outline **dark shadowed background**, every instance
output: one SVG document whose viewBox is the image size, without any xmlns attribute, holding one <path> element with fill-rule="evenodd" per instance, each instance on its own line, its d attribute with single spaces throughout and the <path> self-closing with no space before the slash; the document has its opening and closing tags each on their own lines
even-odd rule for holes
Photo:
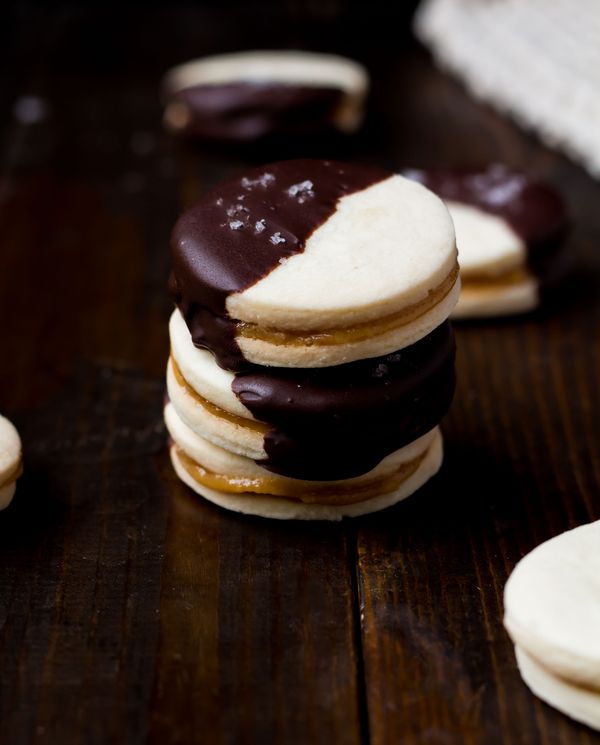
<svg viewBox="0 0 600 745">
<path fill-rule="evenodd" d="M 521 682 L 501 620 L 503 583 L 517 560 L 546 537 L 600 516 L 600 406 L 600 187 L 585 172 L 464 93 L 460 85 L 438 72 L 410 34 L 409 19 L 415 3 L 316 1 L 274 3 L 3 3 L 0 21 L 0 409 L 18 425 L 24 441 L 25 469 L 14 502 L 0 517 L 0 742 L 15 745 L 257 743 L 489 745 L 592 744 L 600 738 L 534 699 Z M 457 395 L 444 427 L 447 457 L 441 473 L 422 492 L 387 512 L 339 525 L 270 522 L 227 513 L 197 499 L 172 475 L 161 416 L 171 302 L 166 292 L 169 232 L 177 215 L 211 184 L 250 163 L 305 154 L 354 159 L 393 167 L 504 162 L 548 179 L 564 192 L 575 222 L 569 246 L 576 267 L 558 303 L 531 317 L 458 326 Z M 374 79 L 366 129 L 351 142 L 241 150 L 179 143 L 161 131 L 159 81 L 169 66 L 203 54 L 260 46 L 340 51 L 366 63 Z"/>
</svg>

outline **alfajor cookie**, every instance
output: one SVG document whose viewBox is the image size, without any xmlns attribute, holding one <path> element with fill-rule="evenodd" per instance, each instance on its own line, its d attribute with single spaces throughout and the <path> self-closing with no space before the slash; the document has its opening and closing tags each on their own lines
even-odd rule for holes
<svg viewBox="0 0 600 745">
<path fill-rule="evenodd" d="M 177 474 L 205 498 L 238 511 L 284 518 L 335 519 L 380 509 L 409 495 L 430 477 L 441 465 L 442 449 L 438 425 L 450 405 L 454 388 L 454 341 L 447 319 L 459 290 L 452 223 L 442 202 L 418 183 L 376 169 L 323 161 L 289 161 L 266 166 L 219 186 L 180 218 L 173 232 L 171 288 L 178 306 L 170 320 L 171 354 L 167 371 L 168 397 L 165 418 L 173 442 L 171 453 Z"/>
<path fill-rule="evenodd" d="M 573 718 L 600 729 L 600 521 L 566 532 L 540 545 L 518 563 L 507 582 L 504 595 L 505 611 L 504 623 L 516 647 L 519 668 L 526 683 L 541 698 Z"/>
<path fill-rule="evenodd" d="M 454 389 L 454 340 L 447 322 L 415 344 L 403 350 L 385 356 L 327 368 L 275 368 L 256 366 L 234 373 L 221 369 L 210 352 L 195 347 L 180 312 L 176 309 L 170 321 L 171 355 L 167 371 L 168 395 L 180 418 L 196 433 L 228 451 L 256 461 L 273 472 L 304 479 L 341 479 L 357 476 L 373 469 L 384 456 L 405 446 L 436 427 L 450 406 Z"/>
<path fill-rule="evenodd" d="M 163 84 L 163 93 L 166 103 L 164 122 L 169 131 L 214 140 L 247 142 L 278 134 L 303 135 L 335 130 L 346 133 L 356 132 L 362 122 L 365 102 L 369 84 L 367 71 L 355 61 L 334 55 L 295 51 L 275 51 L 263 50 L 212 56 L 185 63 L 167 72 Z"/>
<path fill-rule="evenodd" d="M 197 493 L 216 504 L 238 512 L 280 519 L 313 519 L 336 520 L 377 511 L 400 501 L 414 492 L 439 470 L 442 460 L 442 440 L 438 427 L 409 445 L 387 456 L 374 468 L 358 477 L 338 480 L 323 480 L 292 478 L 271 472 L 249 459 L 219 447 L 201 437 L 183 423 L 172 404 L 168 404 L 165 410 L 165 420 L 172 439 L 171 454 L 172 463 L 179 477 Z"/>
<path fill-rule="evenodd" d="M 418 183 L 379 169 L 311 159 L 271 164 L 222 184 L 180 217 L 174 229 L 172 241 L 172 291 L 196 345 L 209 348 L 223 366 L 235 369 L 247 362 L 280 367 L 323 367 L 384 355 L 410 345 L 427 335 L 448 317 L 459 295 L 458 266 L 453 225 L 447 209 L 438 197 Z"/>
<path fill-rule="evenodd" d="M 408 170 L 405 175 L 422 183 L 444 199 L 452 217 L 456 231 L 462 286 L 460 299 L 452 314 L 453 318 L 477 318 L 515 314 L 530 311 L 539 306 L 542 292 L 554 287 L 564 270 L 565 255 L 562 250 L 569 223 L 563 199 L 553 187 L 496 163 L 483 170 Z"/>
<path fill-rule="evenodd" d="M 10 421 L 0 415 L 0 509 L 3 509 L 9 505 L 14 495 L 16 487 L 16 481 L 22 471 L 22 463 L 21 442 L 17 431 Z"/>
<path fill-rule="evenodd" d="M 591 727 L 600 730 L 600 691 L 573 684 L 567 680 L 556 675 L 548 670 L 516 644 L 515 651 L 519 671 L 524 681 L 533 693 L 546 703 L 570 717 Z"/>
</svg>

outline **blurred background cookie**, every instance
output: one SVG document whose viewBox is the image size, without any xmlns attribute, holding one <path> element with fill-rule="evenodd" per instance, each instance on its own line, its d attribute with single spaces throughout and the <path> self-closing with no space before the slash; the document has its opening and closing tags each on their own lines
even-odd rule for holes
<svg viewBox="0 0 600 745">
<path fill-rule="evenodd" d="M 0 509 L 3 509 L 9 505 L 14 495 L 16 487 L 16 481 L 22 471 L 22 463 L 21 442 L 17 431 L 12 423 L 7 419 L 0 415 Z"/>
<path fill-rule="evenodd" d="M 504 598 L 505 612 L 504 623 L 515 645 L 517 660 L 522 677 L 534 693 L 548 703 L 574 719 L 600 730 L 600 520 L 561 534 L 543 543 L 528 554 L 517 564 L 506 585 Z"/>
<path fill-rule="evenodd" d="M 568 257 L 563 248 L 569 225 L 569 220 L 563 198 L 552 186 L 500 164 L 494 164 L 482 169 L 451 169 L 407 170 L 404 174 L 426 185 L 445 201 L 455 226 L 462 284 L 460 299 L 452 315 L 454 319 L 510 315 L 533 310 L 540 304 L 543 294 L 555 288 L 564 274 Z"/>
<path fill-rule="evenodd" d="M 359 63 L 341 56 L 299 51 L 275 51 L 263 50 L 212 56 L 189 62 L 173 69 L 164 77 L 163 94 L 165 101 L 164 124 L 170 132 L 211 140 L 249 142 L 273 135 L 304 135 L 336 131 L 348 134 L 356 131 L 362 123 L 365 100 L 369 85 L 367 72 Z"/>
</svg>

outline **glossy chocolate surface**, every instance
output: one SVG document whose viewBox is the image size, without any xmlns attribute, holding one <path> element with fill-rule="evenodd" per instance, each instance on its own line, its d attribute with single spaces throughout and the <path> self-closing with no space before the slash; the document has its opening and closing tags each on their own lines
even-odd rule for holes
<svg viewBox="0 0 600 745">
<path fill-rule="evenodd" d="M 333 120 L 344 94 L 342 90 L 334 87 L 315 87 L 272 82 L 251 81 L 222 84 L 198 85 L 175 92 L 169 97 L 169 102 L 181 103 L 186 108 L 187 118 L 181 132 L 194 136 L 207 139 L 232 142 L 251 142 L 273 135 L 293 135 L 314 134 L 334 128 Z"/>
<path fill-rule="evenodd" d="M 428 170 L 410 169 L 404 171 L 403 175 L 418 181 L 445 200 L 458 202 L 474 206 L 504 219 L 521 238 L 526 246 L 530 269 L 542 280 L 550 274 L 551 267 L 555 264 L 554 255 L 562 245 L 570 225 L 564 201 L 559 193 L 551 186 L 500 164 L 493 164 L 484 169 L 432 169 Z"/>
<path fill-rule="evenodd" d="M 260 464 L 274 472 L 297 478 L 320 480 L 348 479 L 373 469 L 384 457 L 434 428 L 450 406 L 454 388 L 454 340 L 448 323 L 443 324 L 419 342 L 393 354 L 333 367 L 314 369 L 284 369 L 252 365 L 243 358 L 235 340 L 236 322 L 227 317 L 226 304 L 228 295 L 251 286 L 276 267 L 281 259 L 302 251 L 309 235 L 335 211 L 338 199 L 386 178 L 391 174 L 381 170 L 326 161 L 300 160 L 268 165 L 220 185 L 181 217 L 173 230 L 171 288 L 196 345 L 211 349 L 220 365 L 236 372 L 232 385 L 234 393 L 255 417 L 271 426 L 265 437 L 266 460 Z"/>
<path fill-rule="evenodd" d="M 349 478 L 365 473 L 374 467 L 387 455 L 414 440 L 436 426 L 449 408 L 454 390 L 454 342 L 450 324 L 446 322 L 417 343 L 392 354 L 329 368 L 308 369 L 282 369 L 258 367 L 236 375 L 232 385 L 233 391 L 256 418 L 272 425 L 264 440 L 268 459 L 259 463 L 271 471 L 298 478 L 327 480 Z"/>
<path fill-rule="evenodd" d="M 333 213 L 340 198 L 363 189 L 392 175 L 380 169 L 321 160 L 294 160 L 276 163 L 248 171 L 244 175 L 221 184 L 180 217 L 173 231 L 171 245 L 172 263 L 171 290 L 191 333 L 194 344 L 211 350 L 222 367 L 237 371 L 248 365 L 234 339 L 236 322 L 228 317 L 225 301 L 229 295 L 250 287 L 278 266 L 280 260 L 303 251 L 307 238 Z"/>
</svg>

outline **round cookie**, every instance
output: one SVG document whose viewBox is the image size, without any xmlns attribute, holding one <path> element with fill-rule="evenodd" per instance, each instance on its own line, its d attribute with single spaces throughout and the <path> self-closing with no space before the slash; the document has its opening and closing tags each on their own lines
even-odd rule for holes
<svg viewBox="0 0 600 745">
<path fill-rule="evenodd" d="M 254 460 L 234 453 L 217 445 L 197 434 L 182 420 L 173 404 L 169 403 L 165 408 L 165 422 L 173 442 L 196 466 L 200 465 L 207 473 L 201 475 L 200 481 L 219 490 L 234 492 L 248 492 L 299 499 L 304 502 L 318 502 L 322 503 L 342 501 L 351 503 L 362 500 L 364 492 L 382 491 L 381 483 L 399 480 L 398 470 L 407 471 L 406 467 L 424 455 L 438 435 L 438 428 L 434 429 L 402 448 L 386 456 L 372 469 L 353 478 L 333 480 L 322 480 L 294 478 L 267 470 Z M 402 480 L 410 474 L 402 473 Z"/>
<path fill-rule="evenodd" d="M 504 597 L 505 612 L 504 623 L 515 644 L 541 663 L 548 672 L 564 679 L 573 684 L 600 690 L 600 520 L 574 529 L 559 535 L 538 546 L 517 564 L 506 585 Z"/>
<path fill-rule="evenodd" d="M 246 514 L 279 519 L 326 520 L 340 520 L 345 517 L 355 517 L 377 511 L 388 507 L 411 495 L 432 477 L 440 469 L 443 453 L 441 436 L 437 429 L 435 437 L 415 470 L 403 482 L 390 492 L 377 495 L 363 501 L 342 505 L 330 504 L 308 503 L 297 500 L 258 494 L 232 494 L 212 489 L 198 482 L 185 467 L 176 446 L 171 447 L 171 457 L 174 468 L 179 478 L 197 493 L 213 503 L 230 510 Z"/>
<path fill-rule="evenodd" d="M 414 181 L 377 169 L 328 161 L 300 160 L 271 164 L 218 186 L 181 217 L 173 230 L 171 288 L 196 345 L 210 349 L 223 367 L 236 370 L 247 364 L 310 368 L 331 366 L 397 351 L 422 339 L 445 320 L 458 300 L 459 286 L 454 231 L 448 211 L 439 198 Z"/>
<path fill-rule="evenodd" d="M 207 57 L 183 64 L 168 72 L 162 84 L 166 106 L 164 117 L 165 126 L 172 132 L 220 141 L 250 142 L 272 135 L 303 135 L 335 130 L 350 134 L 361 126 L 369 82 L 366 70 L 355 61 L 334 55 L 295 51 L 273 51 L 265 50 L 234 53 Z"/>
<path fill-rule="evenodd" d="M 498 164 L 479 170 L 406 170 L 405 175 L 427 186 L 444 199 L 452 217 L 456 231 L 462 286 L 460 299 L 452 314 L 453 318 L 480 318 L 521 313 L 533 310 L 539 305 L 542 292 L 555 286 L 564 271 L 565 256 L 562 250 L 569 223 L 564 203 L 557 191 L 550 186 Z"/>
<path fill-rule="evenodd" d="M 170 322 L 172 356 L 167 369 L 168 394 L 181 419 L 199 435 L 230 451 L 258 461 L 270 470 L 299 478 L 330 479 L 349 478 L 371 470 L 388 454 L 406 445 L 435 427 L 449 408 L 454 390 L 454 340 L 447 322 L 423 339 L 401 352 L 330 368 L 304 369 L 258 367 L 234 374 L 219 367 L 210 353 L 195 347 L 179 311 L 175 311 Z"/>
<path fill-rule="evenodd" d="M 534 694 L 551 706 L 557 709 L 568 716 L 593 728 L 600 730 L 600 690 L 594 690 L 573 684 L 551 673 L 531 656 L 517 645 L 515 649 L 516 657 L 520 673 L 524 681 Z"/>
<path fill-rule="evenodd" d="M 16 480 L 20 476 L 22 469 L 22 465 L 21 442 L 17 431 L 10 421 L 4 417 L 0 416 L 0 509 L 4 509 L 12 500 L 16 487 Z"/>
</svg>

